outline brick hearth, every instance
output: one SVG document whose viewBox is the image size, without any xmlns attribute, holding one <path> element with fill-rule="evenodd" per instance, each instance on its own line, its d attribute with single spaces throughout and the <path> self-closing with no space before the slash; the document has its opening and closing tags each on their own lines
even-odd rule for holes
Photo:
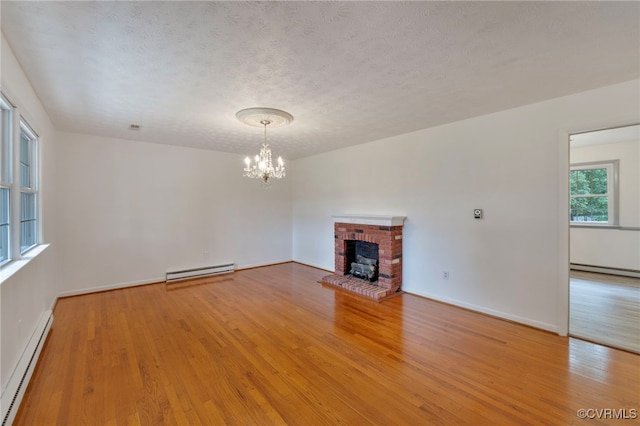
<svg viewBox="0 0 640 426">
<path fill-rule="evenodd" d="M 321 282 L 337 287 L 380 301 L 401 291 L 402 281 L 402 239 L 403 225 L 405 217 L 385 216 L 334 216 L 335 258 L 335 274 L 323 277 Z M 363 241 L 378 244 L 379 264 L 379 275 L 378 280 L 372 283 L 349 275 L 349 267 L 347 259 L 347 241 Z"/>
</svg>

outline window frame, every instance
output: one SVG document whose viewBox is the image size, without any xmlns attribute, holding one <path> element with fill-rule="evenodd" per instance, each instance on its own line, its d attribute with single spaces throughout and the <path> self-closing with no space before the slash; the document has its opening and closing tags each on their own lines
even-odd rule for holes
<svg viewBox="0 0 640 426">
<path fill-rule="evenodd" d="M 0 187 L 8 189 L 7 224 L 8 228 L 6 246 L 6 258 L 0 257 L 0 267 L 10 262 L 13 256 L 12 237 L 12 208 L 13 204 L 11 200 L 13 185 L 13 142 L 12 144 L 14 107 L 11 103 L 1 92 L 0 95 Z"/>
<path fill-rule="evenodd" d="M 599 197 L 607 196 L 608 222 L 597 222 L 575 221 L 571 220 L 571 207 L 569 207 L 569 216 L 570 226 L 581 227 L 617 227 L 619 223 L 619 160 L 605 160 L 599 161 L 570 164 L 569 183 L 569 201 L 574 198 Z M 596 169 L 607 169 L 607 194 L 581 194 L 575 195 L 571 194 L 571 172 L 582 170 L 592 170 Z"/>
<path fill-rule="evenodd" d="M 18 107 L 8 98 L 4 92 L 0 92 L 0 187 L 8 189 L 8 206 L 6 210 L 8 227 L 6 246 L 6 259 L 3 259 L 5 251 L 0 255 L 0 268 L 3 273 L 14 270 L 10 265 L 17 261 L 24 259 L 30 259 L 35 251 L 28 253 L 37 247 L 42 245 L 41 215 L 40 173 L 39 157 L 40 151 L 40 141 L 38 133 L 30 126 L 29 122 L 20 112 Z M 22 186 L 20 169 L 21 141 L 23 133 L 29 140 L 29 152 L 28 156 L 29 168 L 29 186 Z M 27 226 L 22 225 L 24 219 L 21 200 L 24 198 L 33 203 L 33 208 L 28 210 L 34 214 L 25 219 L 35 221 L 35 225 Z M 22 246 L 22 231 L 23 227 L 30 232 L 23 234 L 30 236 L 27 246 Z M 33 195 L 33 197 L 23 197 L 24 193 Z"/>
<path fill-rule="evenodd" d="M 24 254 L 39 244 L 39 193 L 38 189 L 39 185 L 38 148 L 38 136 L 29 125 L 23 117 L 20 117 L 19 128 L 19 135 L 16 139 L 17 146 L 15 150 L 16 154 L 16 160 L 20 165 L 22 158 L 22 135 L 24 134 L 28 138 L 29 154 L 29 182 L 30 186 L 23 186 L 22 176 L 15 176 L 17 174 L 21 174 L 21 169 L 18 165 L 18 171 L 14 174 L 14 182 L 17 177 L 19 181 L 20 209 L 24 207 L 22 200 L 22 194 L 34 194 L 34 219 L 29 220 L 35 222 L 35 228 L 33 231 L 33 243 L 29 245 L 23 246 L 23 236 L 21 232 L 19 239 L 19 251 L 21 255 Z M 23 218 L 23 213 L 22 209 L 19 216 L 20 230 L 22 230 L 22 225 L 25 221 Z"/>
</svg>

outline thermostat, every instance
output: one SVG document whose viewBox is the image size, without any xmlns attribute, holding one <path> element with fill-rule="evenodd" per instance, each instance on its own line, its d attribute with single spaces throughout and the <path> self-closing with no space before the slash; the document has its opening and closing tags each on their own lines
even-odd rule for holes
<svg viewBox="0 0 640 426">
<path fill-rule="evenodd" d="M 483 212 L 482 209 L 474 209 L 474 213 L 473 211 L 474 217 L 476 219 L 481 219 L 482 217 Z"/>
</svg>

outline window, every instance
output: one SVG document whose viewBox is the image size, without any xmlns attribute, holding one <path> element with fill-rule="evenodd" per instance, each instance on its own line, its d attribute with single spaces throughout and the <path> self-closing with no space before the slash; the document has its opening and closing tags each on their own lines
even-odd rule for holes
<svg viewBox="0 0 640 426">
<path fill-rule="evenodd" d="M 12 117 L 10 105 L 4 98 L 0 96 L 0 197 L 0 264 L 7 262 L 10 256 L 10 227 L 9 223 L 10 213 L 10 190 L 12 178 L 11 155 L 11 137 Z"/>
<path fill-rule="evenodd" d="M 20 152 L 19 156 L 20 178 L 20 252 L 23 253 L 30 248 L 37 244 L 37 193 L 36 189 L 37 179 L 36 168 L 37 139 L 33 133 L 24 122 L 20 122 Z"/>
<path fill-rule="evenodd" d="M 617 225 L 617 192 L 618 160 L 611 161 L 577 164 L 571 165 L 570 176 L 570 220 L 572 224 L 593 225 Z"/>
<path fill-rule="evenodd" d="M 17 113 L 17 109 L 0 93 L 0 265 L 7 263 L 12 260 L 19 259 L 21 255 L 39 243 L 38 192 L 38 136 L 27 123 Z"/>
<path fill-rule="evenodd" d="M 5 187 L 0 187 L 0 263 L 3 263 L 8 260 L 9 256 L 9 189 Z"/>
</svg>

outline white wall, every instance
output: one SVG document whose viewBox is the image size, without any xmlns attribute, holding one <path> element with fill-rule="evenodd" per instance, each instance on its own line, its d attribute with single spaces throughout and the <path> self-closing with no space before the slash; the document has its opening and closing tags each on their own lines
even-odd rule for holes
<svg viewBox="0 0 640 426">
<path fill-rule="evenodd" d="M 571 163 L 579 163 L 612 160 L 619 160 L 619 225 L 624 229 L 600 229 L 572 227 L 570 233 L 570 245 L 571 263 L 595 266 L 628 269 L 640 271 L 640 230 L 631 230 L 623 228 L 640 228 L 640 141 L 630 141 L 625 142 L 570 148 Z"/>
<path fill-rule="evenodd" d="M 333 232 L 331 215 L 348 213 L 406 215 L 403 255 L 403 289 L 408 292 L 455 304 L 561 333 L 566 332 L 568 283 L 562 277 L 567 276 L 568 256 L 566 245 L 568 234 L 568 133 L 636 122 L 640 112 L 640 80 L 625 83 L 403 135 L 299 160 L 293 164 L 293 260 L 333 271 Z M 484 208 L 484 220 L 473 220 L 473 208 Z M 451 272 L 449 280 L 443 280 L 443 271 Z"/>
<path fill-rule="evenodd" d="M 57 227 L 60 237 L 57 271 L 62 295 L 162 280 L 167 269 L 210 265 L 225 262 L 235 262 L 241 268 L 291 260 L 291 179 L 273 182 L 271 189 L 265 189 L 260 181 L 242 176 L 243 158 L 237 155 L 180 147 L 65 133 L 59 135 L 58 169 L 59 191 L 57 199 L 58 216 Z"/>
<path fill-rule="evenodd" d="M 2 37 L 1 54 L 1 89 L 17 107 L 16 112 L 24 117 L 39 135 L 40 159 L 40 210 L 43 232 L 43 243 L 52 243 L 49 248 L 29 262 L 21 261 L 23 267 L 6 279 L 6 268 L 3 272 L 0 287 L 0 354 L 0 381 L 3 392 L 11 373 L 44 312 L 52 308 L 57 292 L 53 273 L 56 253 L 55 242 L 55 216 L 54 205 L 56 186 L 55 179 L 56 133 L 47 115 L 4 37 Z"/>
</svg>

